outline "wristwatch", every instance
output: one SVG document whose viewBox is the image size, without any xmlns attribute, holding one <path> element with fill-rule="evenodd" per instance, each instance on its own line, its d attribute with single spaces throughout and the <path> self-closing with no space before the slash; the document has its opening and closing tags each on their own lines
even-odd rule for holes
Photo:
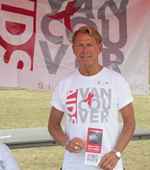
<svg viewBox="0 0 150 170">
<path fill-rule="evenodd" d="M 121 153 L 118 151 L 114 149 L 112 151 L 115 153 L 119 160 L 121 157 Z"/>
</svg>

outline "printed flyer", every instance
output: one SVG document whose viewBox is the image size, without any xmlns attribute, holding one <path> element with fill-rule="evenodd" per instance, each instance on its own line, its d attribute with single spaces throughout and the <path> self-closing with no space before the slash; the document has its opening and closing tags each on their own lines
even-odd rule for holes
<svg viewBox="0 0 150 170">
<path fill-rule="evenodd" d="M 90 165 L 97 166 L 100 161 L 101 156 L 101 152 L 102 142 L 103 131 L 102 129 L 92 128 L 88 128 L 87 139 L 87 144 L 85 156 L 85 163 L 86 165 Z"/>
</svg>

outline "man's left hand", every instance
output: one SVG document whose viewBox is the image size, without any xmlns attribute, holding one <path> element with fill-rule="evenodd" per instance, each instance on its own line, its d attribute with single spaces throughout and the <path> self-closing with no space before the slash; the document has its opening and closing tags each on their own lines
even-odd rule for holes
<svg viewBox="0 0 150 170">
<path fill-rule="evenodd" d="M 118 159 L 114 152 L 112 152 L 112 151 L 104 155 L 104 157 L 103 157 L 98 165 L 99 168 L 106 170 L 113 170 L 113 169 L 116 165 L 118 161 Z"/>
</svg>

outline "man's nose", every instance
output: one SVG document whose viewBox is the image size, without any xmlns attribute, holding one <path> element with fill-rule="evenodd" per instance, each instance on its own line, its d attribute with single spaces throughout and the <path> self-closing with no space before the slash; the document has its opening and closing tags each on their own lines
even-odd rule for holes
<svg viewBox="0 0 150 170">
<path fill-rule="evenodd" d="M 87 46 L 83 46 L 83 50 L 82 50 L 85 54 L 88 50 L 88 47 Z"/>
</svg>

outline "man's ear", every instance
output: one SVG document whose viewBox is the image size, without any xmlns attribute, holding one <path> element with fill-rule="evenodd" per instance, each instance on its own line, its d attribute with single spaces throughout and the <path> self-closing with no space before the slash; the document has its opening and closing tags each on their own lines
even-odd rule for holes
<svg viewBox="0 0 150 170">
<path fill-rule="evenodd" d="M 102 51 L 103 47 L 102 43 L 100 44 L 99 45 L 99 55 Z"/>
<path fill-rule="evenodd" d="M 74 49 L 74 45 L 72 45 L 72 49 L 74 54 L 75 54 Z"/>
</svg>

